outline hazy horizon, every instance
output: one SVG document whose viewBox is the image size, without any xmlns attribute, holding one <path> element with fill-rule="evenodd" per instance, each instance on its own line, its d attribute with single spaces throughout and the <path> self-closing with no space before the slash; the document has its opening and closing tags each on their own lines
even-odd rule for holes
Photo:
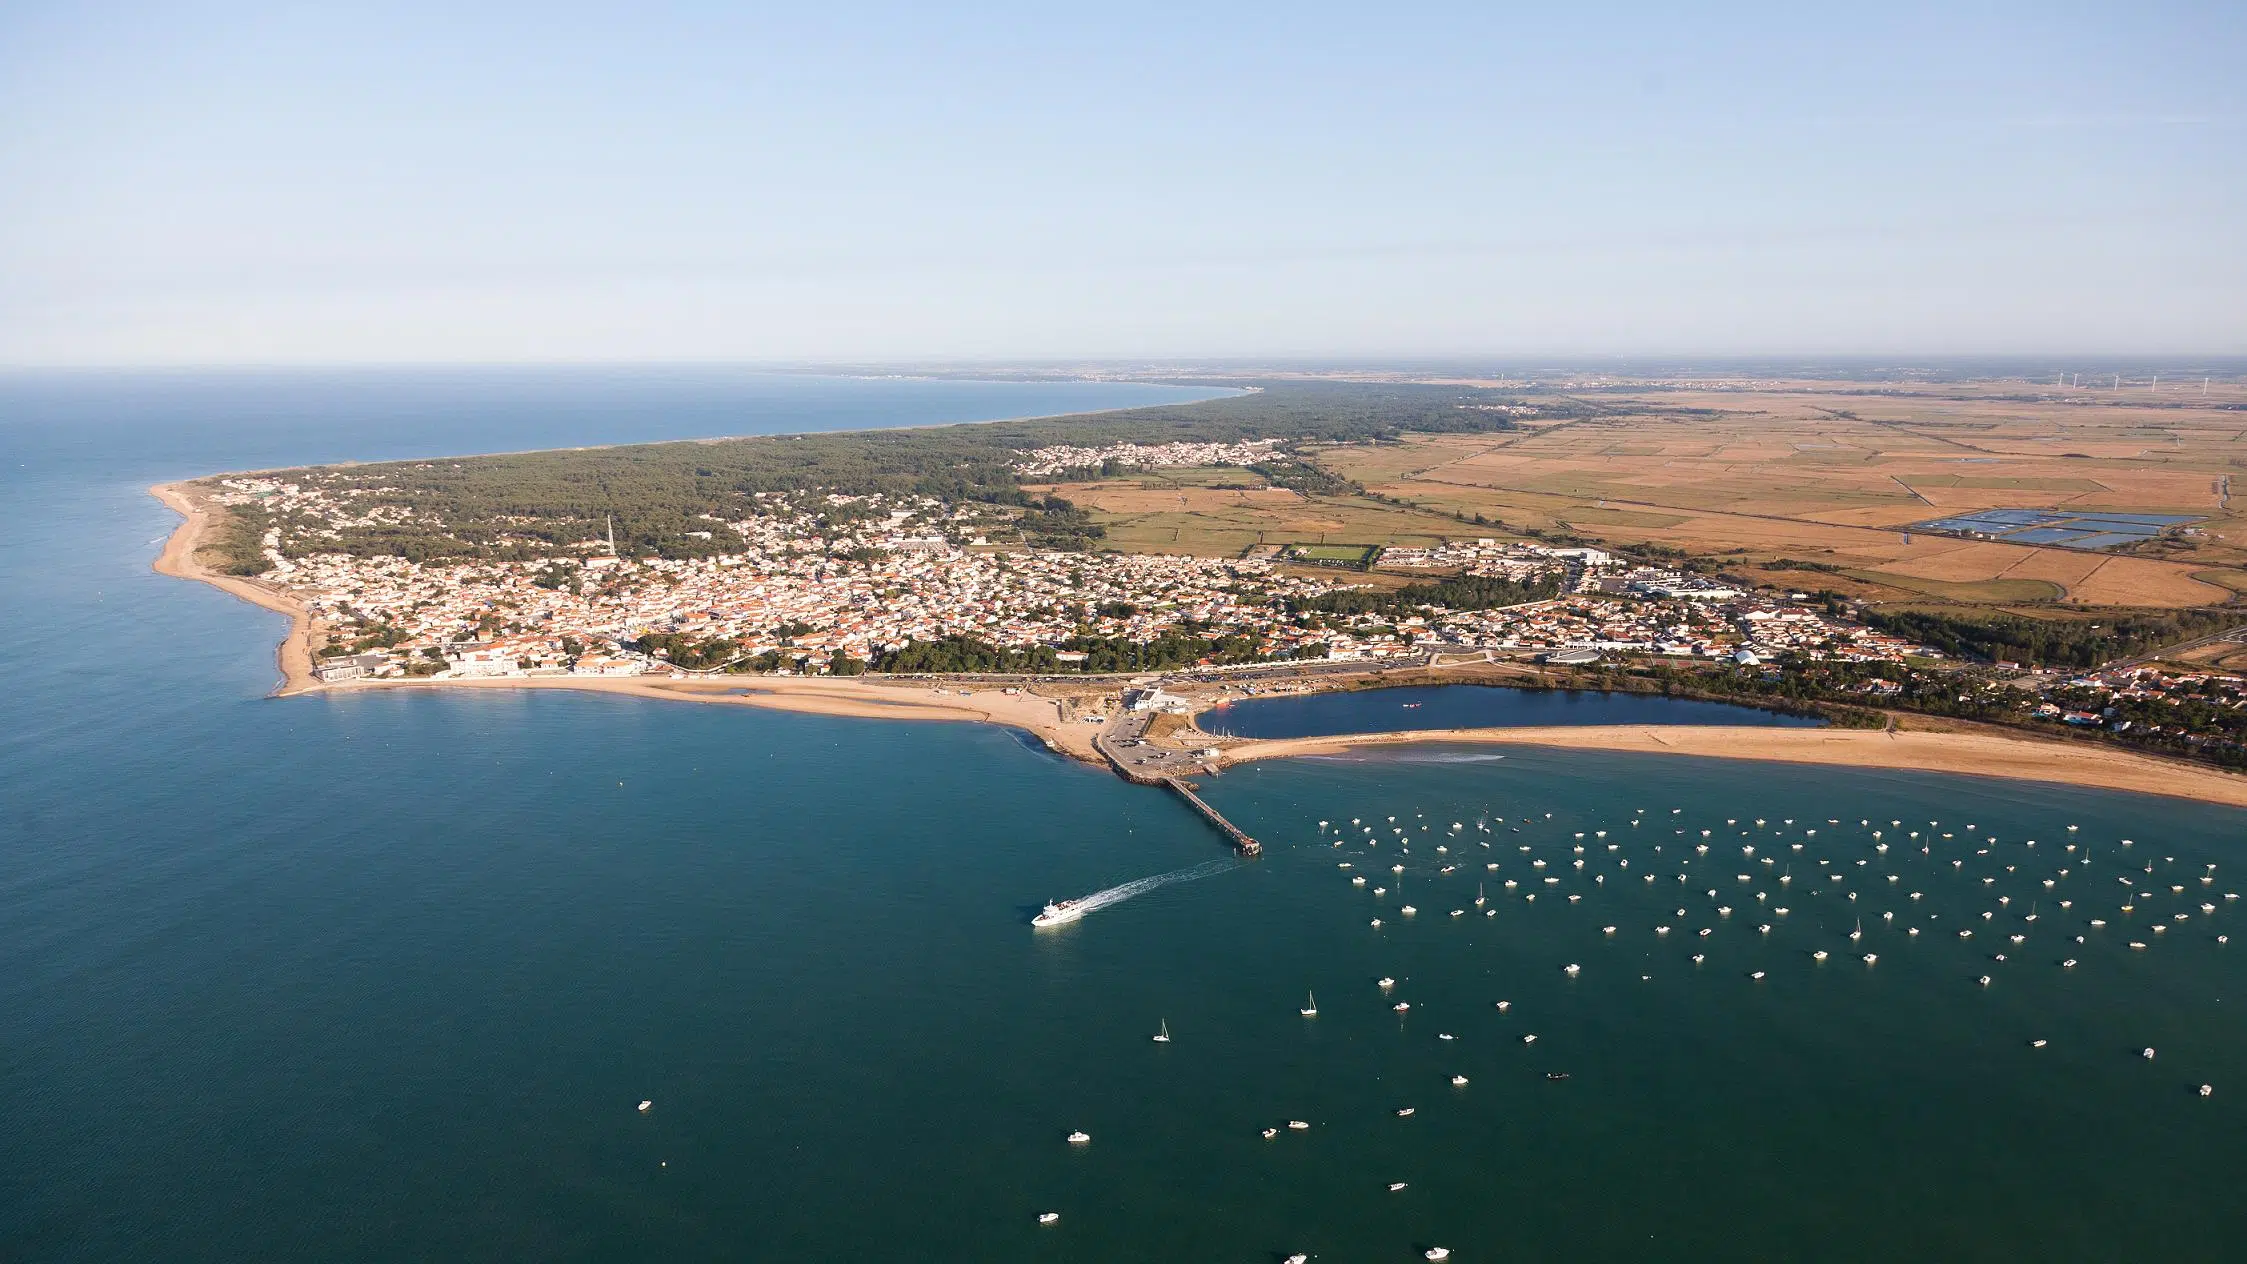
<svg viewBox="0 0 2247 1264">
<path fill-rule="evenodd" d="M 2247 13 L 2225 5 L 1898 7 L 1830 14 L 1762 4 L 1689 12 L 1638 3 L 1555 12 L 1428 4 L 1368 16 L 1347 6 L 1134 8 L 1128 16 L 1058 14 L 1039 7 L 789 9 L 397 6 L 356 14 L 178 3 L 12 6 L 0 19 L 0 172 L 13 206 L 0 221 L 0 364 L 20 367 L 1319 361 L 2025 357 L 2082 363 L 2235 356 L 2246 350 L 2247 90 L 2229 64 L 2247 41 Z"/>
</svg>

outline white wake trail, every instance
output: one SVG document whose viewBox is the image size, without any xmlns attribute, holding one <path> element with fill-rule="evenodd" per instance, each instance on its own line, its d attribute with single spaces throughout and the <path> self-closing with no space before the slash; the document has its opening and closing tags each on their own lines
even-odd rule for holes
<svg viewBox="0 0 2247 1264">
<path fill-rule="evenodd" d="M 1139 879 L 1085 896 L 1080 902 L 1083 914 L 1096 912 L 1166 885 L 1209 877 L 1238 867 L 1242 862 L 1237 859 L 1228 858 L 1215 860 L 1177 871 Z"/>
</svg>

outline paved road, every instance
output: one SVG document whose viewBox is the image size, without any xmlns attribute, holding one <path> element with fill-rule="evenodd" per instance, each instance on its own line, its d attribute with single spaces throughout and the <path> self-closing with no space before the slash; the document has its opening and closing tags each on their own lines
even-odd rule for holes
<svg viewBox="0 0 2247 1264">
<path fill-rule="evenodd" d="M 2113 670 L 2134 667 L 2153 660 L 2223 642 L 2234 642 L 2247 641 L 2247 626 L 2231 628 L 2219 633 L 2178 644 L 2167 646 L 2140 656 L 2113 661 L 2098 670 Z"/>
</svg>

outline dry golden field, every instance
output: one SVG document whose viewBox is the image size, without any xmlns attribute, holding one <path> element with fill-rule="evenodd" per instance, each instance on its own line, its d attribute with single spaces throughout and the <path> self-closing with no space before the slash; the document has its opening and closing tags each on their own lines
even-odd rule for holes
<svg viewBox="0 0 2247 1264">
<path fill-rule="evenodd" d="M 1320 461 L 1376 491 L 1447 513 L 1482 514 L 1516 528 L 1562 529 L 1616 543 L 1648 542 L 1729 558 L 1742 567 L 1790 559 L 1840 568 L 1816 580 L 1876 599 L 2178 607 L 2224 601 L 2247 584 L 2247 519 L 2227 495 L 2230 473 L 2247 469 L 2247 415 L 2215 408 L 1847 393 L 1830 387 L 1816 392 L 1670 391 L 1603 400 L 1671 410 L 1581 421 L 1505 435 L 1411 437 L 1396 445 L 1327 448 Z M 1905 532 L 1907 524 L 1991 506 L 2207 514 L 2199 536 L 2106 554 Z"/>
<path fill-rule="evenodd" d="M 1405 507 L 1352 496 L 1306 498 L 1283 489 L 1229 490 L 1210 484 L 1255 482 L 1245 471 L 1163 471 L 1055 489 L 1099 517 L 1117 548 L 1219 555 L 1295 541 L 1405 545 L 1543 528 L 1617 544 L 1651 543 L 1721 558 L 1780 584 L 1840 588 L 1871 600 L 2083 607 L 2171 607 L 2221 603 L 2247 591 L 2247 510 L 2229 497 L 2231 475 L 2247 471 L 2247 388 L 2225 385 L 2203 406 L 2196 390 L 2091 392 L 2067 399 L 2009 399 L 2022 385 L 1898 388 L 1788 382 L 1772 389 L 1603 390 L 1586 398 L 1617 407 L 1619 414 L 1482 435 L 1409 436 L 1401 442 L 1313 448 L 1318 463 Z M 1993 506 L 2207 515 L 2197 534 L 2104 554 L 1904 531 L 1907 524 Z M 1816 572 L 1770 564 L 1815 563 Z M 1476 514 L 1505 527 L 1471 525 Z"/>
</svg>

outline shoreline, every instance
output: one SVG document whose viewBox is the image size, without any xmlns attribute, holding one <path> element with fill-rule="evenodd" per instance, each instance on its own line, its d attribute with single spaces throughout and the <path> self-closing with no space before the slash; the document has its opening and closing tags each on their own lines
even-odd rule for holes
<svg viewBox="0 0 2247 1264">
<path fill-rule="evenodd" d="M 672 701 L 745 706 L 807 714 L 892 720 L 988 723 L 1027 732 L 1055 753 L 1106 769 L 1108 763 L 1091 744 L 1097 726 L 1064 723 L 1059 700 L 1022 689 L 1010 695 L 1001 687 L 965 690 L 928 683 L 870 683 L 862 677 L 745 677 L 676 679 L 665 676 L 611 677 L 476 677 L 462 680 L 371 680 L 313 686 L 313 691 L 342 694 L 388 690 L 443 689 L 559 689 L 624 695 Z"/>
<path fill-rule="evenodd" d="M 271 697 L 381 689 L 478 688 L 568 689 L 672 700 L 757 706 L 769 709 L 863 718 L 984 722 L 1025 731 L 1059 754 L 1104 768 L 1108 765 L 1092 744 L 1094 726 L 1064 722 L 1059 701 L 1021 688 L 1009 695 L 1003 686 L 965 690 L 926 680 L 881 684 L 867 678 L 736 677 L 675 679 L 665 676 L 613 677 L 508 677 L 455 680 L 381 680 L 326 684 L 312 676 L 310 613 L 284 594 L 256 581 L 220 574 L 201 564 L 195 555 L 211 515 L 172 484 L 158 484 L 148 491 L 182 518 L 151 565 L 158 574 L 205 583 L 252 604 L 287 616 L 291 625 L 275 652 L 282 680 Z"/>
<path fill-rule="evenodd" d="M 2247 807 L 2247 778 L 2217 769 L 2126 751 L 1993 733 L 1698 725 L 1614 725 L 1428 730 L 1249 741 L 1227 747 L 1219 759 L 1221 767 L 1272 758 L 1343 754 L 1357 749 L 1432 744 L 1517 745 L 1546 748 L 1682 755 L 1788 764 L 1912 771 L 2069 785 Z"/>
<path fill-rule="evenodd" d="M 1217 768 L 1264 759 L 1344 753 L 1356 748 L 1449 743 L 1690 755 L 1800 765 L 1860 767 L 2063 784 L 2247 807 L 2247 777 L 2181 761 L 2024 735 L 1896 729 L 1889 731 L 1682 725 L 1427 730 L 1248 741 L 1218 738 Z M 1057 754 L 1105 769 L 1111 765 L 1092 742 L 1102 727 L 1066 721 L 1062 700 L 1032 692 L 1030 682 L 963 689 L 929 678 L 815 677 L 508 677 L 456 680 L 386 680 L 324 685 L 312 676 L 310 613 L 284 594 L 258 581 L 216 573 L 195 559 L 210 514 L 172 484 L 158 484 L 149 493 L 183 517 L 151 565 L 161 575 L 202 582 L 291 620 L 275 654 L 282 681 L 270 697 L 380 689 L 565 689 L 860 718 L 992 723 L 1027 732 Z M 1334 685 L 1354 688 L 1354 678 L 1338 678 Z"/>
<path fill-rule="evenodd" d="M 245 578 L 222 575 L 201 564 L 196 556 L 211 514 L 180 491 L 177 484 L 157 484 L 148 489 L 153 496 L 183 517 L 150 566 L 155 572 L 172 577 L 203 582 L 254 605 L 288 616 L 291 626 L 276 649 L 276 662 L 283 679 L 270 696 L 286 696 L 323 687 L 312 675 L 313 666 L 309 645 L 312 623 L 308 612 L 300 605 L 266 585 Z"/>
</svg>

